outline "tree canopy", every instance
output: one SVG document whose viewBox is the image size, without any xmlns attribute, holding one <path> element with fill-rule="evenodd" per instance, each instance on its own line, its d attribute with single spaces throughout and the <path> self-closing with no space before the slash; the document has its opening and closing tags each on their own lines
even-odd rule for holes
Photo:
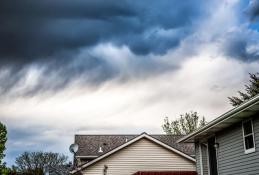
<svg viewBox="0 0 259 175">
<path fill-rule="evenodd" d="M 171 121 L 170 122 L 167 116 L 164 120 L 164 124 L 162 126 L 164 132 L 169 135 L 186 135 L 205 125 L 206 123 L 205 118 L 203 117 L 200 118 L 197 112 L 192 112 L 191 110 L 191 112 L 179 115 L 181 116 L 178 119 Z"/>
<path fill-rule="evenodd" d="M 5 144 L 7 140 L 7 132 L 6 128 L 4 124 L 0 122 L 0 168 L 2 169 L 4 166 L 3 159 L 5 155 L 4 153 L 5 149 L 6 149 Z"/>
<path fill-rule="evenodd" d="M 245 84 L 245 92 L 238 91 L 239 97 L 233 96 L 228 98 L 233 106 L 238 106 L 244 102 L 250 99 L 258 94 L 259 94 L 259 73 L 255 73 L 255 74 L 250 73 L 249 76 L 249 82 L 246 86 Z"/>
<path fill-rule="evenodd" d="M 24 173 L 28 175 L 43 175 L 44 168 L 47 167 L 52 166 L 50 167 L 60 166 L 66 164 L 67 162 L 68 157 L 64 155 L 56 153 L 48 152 L 24 152 L 18 157 L 17 157 L 15 162 L 17 171 L 21 173 Z"/>
</svg>

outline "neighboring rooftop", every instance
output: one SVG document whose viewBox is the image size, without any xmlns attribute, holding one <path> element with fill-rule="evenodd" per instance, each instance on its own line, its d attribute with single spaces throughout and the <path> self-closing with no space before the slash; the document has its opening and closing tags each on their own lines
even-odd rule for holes
<svg viewBox="0 0 259 175">
<path fill-rule="evenodd" d="M 131 140 L 135 138 L 140 135 L 75 135 L 75 141 L 79 146 L 78 152 L 76 154 L 77 157 L 85 157 L 85 156 L 89 157 L 93 156 L 94 157 L 102 155 L 106 153 Z M 195 155 L 194 150 L 194 145 L 191 143 L 177 143 L 177 139 L 178 140 L 184 136 L 178 135 L 149 135 L 152 137 L 186 154 L 191 156 Z M 101 147 L 103 152 L 99 152 L 99 151 L 100 146 Z"/>
<path fill-rule="evenodd" d="M 69 165 L 62 165 L 50 166 L 52 165 L 47 166 L 45 171 L 44 174 L 47 175 L 68 175 L 70 171 L 71 171 L 73 167 L 72 164 L 67 164 Z"/>
<path fill-rule="evenodd" d="M 74 174 L 96 163 L 97 162 L 102 160 L 126 148 L 131 146 L 132 144 L 136 143 L 142 139 L 145 139 L 173 153 L 173 154 L 177 154 L 193 163 L 197 162 L 193 156 L 194 150 L 194 145 L 189 143 L 180 144 L 176 143 L 176 139 L 177 140 L 183 136 L 167 135 L 148 135 L 147 133 L 143 133 L 139 135 L 75 135 L 75 141 L 79 146 L 79 151 L 77 152 L 76 159 L 88 159 L 85 163 L 80 164 L 79 167 L 72 171 L 71 170 L 71 174 Z M 104 147 L 100 153 L 99 151 L 102 144 Z M 94 159 L 89 160 L 89 156 Z M 95 153 L 97 155 L 91 155 Z M 89 147 L 86 145 L 91 145 Z M 145 151 L 145 156 L 147 153 Z"/>
</svg>

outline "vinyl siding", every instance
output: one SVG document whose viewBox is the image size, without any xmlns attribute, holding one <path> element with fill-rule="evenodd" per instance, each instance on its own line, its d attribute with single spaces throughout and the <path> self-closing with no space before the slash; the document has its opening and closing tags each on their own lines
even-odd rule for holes
<svg viewBox="0 0 259 175">
<path fill-rule="evenodd" d="M 108 167 L 107 175 L 130 175 L 138 171 L 172 171 L 177 170 L 177 171 L 181 170 L 186 171 L 195 171 L 195 163 L 171 151 L 164 148 L 159 145 L 148 140 L 144 138 L 106 158 L 90 166 L 83 170 L 84 175 L 103 175 L 103 168 L 106 164 Z"/>
<path fill-rule="evenodd" d="M 200 155 L 200 150 L 199 145 L 200 147 L 199 142 L 196 142 L 195 145 L 195 152 L 196 156 L 195 154 L 196 160 L 196 170 L 198 174 L 199 175 L 201 175 L 201 170 Z"/>
<path fill-rule="evenodd" d="M 208 166 L 207 151 L 207 147 L 205 145 L 201 144 L 201 145 L 197 142 L 196 144 L 195 142 L 195 146 L 196 160 L 196 170 L 198 174 L 199 175 L 201 175 L 202 174 L 201 171 L 201 162 L 202 160 L 202 164 L 203 175 L 208 175 Z M 200 157 L 202 154 L 202 159 Z M 201 146 L 201 149 L 199 147 Z M 200 149 L 201 150 L 201 154 L 200 151 Z"/>
<path fill-rule="evenodd" d="M 216 136 L 217 142 L 219 143 L 218 156 L 218 167 L 219 175 L 230 175 L 234 174 L 243 175 L 252 175 L 259 174 L 259 119 L 254 117 L 253 118 L 253 122 L 254 132 L 256 151 L 252 153 L 248 154 L 245 154 L 244 151 L 242 124 L 241 122 L 227 129 L 220 133 L 217 133 Z"/>
<path fill-rule="evenodd" d="M 207 150 L 207 146 L 206 146 L 202 144 L 201 148 L 202 152 L 202 157 L 203 171 L 203 175 L 208 175 L 208 161 Z"/>
</svg>

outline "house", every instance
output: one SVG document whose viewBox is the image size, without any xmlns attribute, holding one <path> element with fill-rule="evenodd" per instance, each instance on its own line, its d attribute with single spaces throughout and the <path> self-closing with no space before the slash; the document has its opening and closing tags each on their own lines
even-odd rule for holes
<svg viewBox="0 0 259 175">
<path fill-rule="evenodd" d="M 78 174 L 91 175 L 131 175 L 145 171 L 146 172 L 155 172 L 157 173 L 166 172 L 170 175 L 177 172 L 180 175 L 180 172 L 188 172 L 192 175 L 196 174 L 195 170 L 194 147 L 193 143 L 175 143 L 182 136 L 153 135 L 149 135 L 145 133 L 138 135 L 75 135 L 75 143 L 78 144 L 79 148 L 75 155 L 75 160 L 79 166 L 70 173 L 75 174 L 80 173 Z"/>
<path fill-rule="evenodd" d="M 212 121 L 202 128 L 180 139 L 177 143 L 195 143 L 196 167 L 199 175 L 228 175 L 232 174 L 245 175 L 259 174 L 259 96 L 257 96 L 222 115 Z"/>
</svg>

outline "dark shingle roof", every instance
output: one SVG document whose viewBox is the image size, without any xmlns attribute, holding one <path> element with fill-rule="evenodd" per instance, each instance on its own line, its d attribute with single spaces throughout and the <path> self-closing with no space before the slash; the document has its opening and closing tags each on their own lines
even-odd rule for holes
<svg viewBox="0 0 259 175">
<path fill-rule="evenodd" d="M 72 169 L 73 168 L 72 165 L 68 164 L 69 165 L 59 165 L 53 166 L 49 165 L 47 168 L 47 171 L 43 174 L 56 175 L 68 175 L 69 173 Z"/>
<path fill-rule="evenodd" d="M 78 153 L 77 151 L 76 156 L 99 156 L 108 152 L 125 143 L 127 138 L 128 142 L 130 140 L 140 135 L 75 135 L 75 141 L 79 146 Z M 175 142 L 179 139 L 184 136 L 174 135 L 150 135 L 150 136 L 155 138 L 160 141 L 184 153 L 192 156 L 195 154 L 194 151 L 194 145 L 191 143 L 179 143 Z M 99 147 L 101 146 L 103 151 L 102 153 L 98 153 Z"/>
</svg>

